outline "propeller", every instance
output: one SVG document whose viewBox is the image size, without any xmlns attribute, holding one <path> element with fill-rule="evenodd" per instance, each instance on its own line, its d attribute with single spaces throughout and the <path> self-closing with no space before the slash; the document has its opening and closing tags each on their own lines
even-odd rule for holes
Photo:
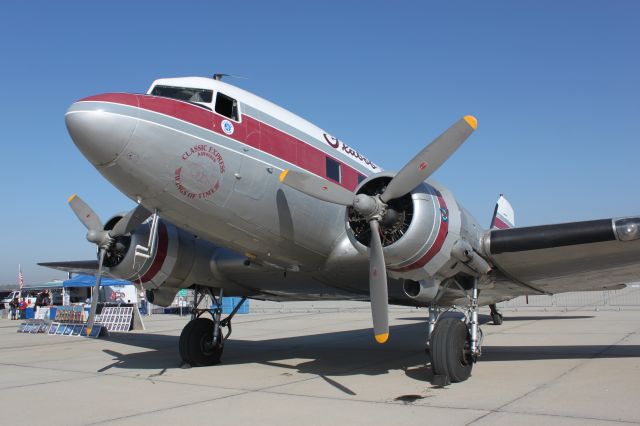
<svg viewBox="0 0 640 426">
<path fill-rule="evenodd" d="M 94 324 L 98 300 L 100 286 L 103 273 L 103 266 L 106 254 L 113 244 L 116 238 L 130 233 L 147 218 L 152 214 L 141 205 L 138 205 L 119 220 L 111 230 L 104 230 L 104 226 L 99 218 L 87 203 L 75 194 L 68 198 L 68 204 L 82 223 L 87 229 L 86 239 L 98 245 L 99 253 L 98 269 L 96 275 L 96 283 L 93 290 L 91 307 L 87 324 L 87 334 L 90 334 Z"/>
<path fill-rule="evenodd" d="M 369 277 L 370 296 L 374 335 L 377 343 L 385 343 L 389 337 L 388 320 L 388 294 L 386 268 L 380 234 L 380 221 L 387 215 L 387 202 L 399 198 L 410 192 L 430 176 L 458 149 L 477 127 L 477 119 L 472 116 L 464 116 L 411 159 L 391 180 L 380 195 L 356 194 L 335 183 L 311 174 L 285 169 L 280 175 L 281 183 L 317 199 L 336 204 L 351 207 L 368 221 L 371 229 L 371 239 L 369 251 L 370 272 Z"/>
</svg>

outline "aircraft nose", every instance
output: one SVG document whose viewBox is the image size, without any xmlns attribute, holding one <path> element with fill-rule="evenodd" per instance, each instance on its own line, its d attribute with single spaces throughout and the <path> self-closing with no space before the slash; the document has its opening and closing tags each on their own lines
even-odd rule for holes
<svg viewBox="0 0 640 426">
<path fill-rule="evenodd" d="M 73 104 L 69 109 L 65 117 L 66 126 L 71 137 L 75 144 L 84 156 L 96 166 L 102 166 L 114 162 L 125 148 L 134 133 L 138 120 L 136 116 L 112 110 L 118 108 L 117 104 L 106 104 L 98 102 L 79 101 Z"/>
</svg>

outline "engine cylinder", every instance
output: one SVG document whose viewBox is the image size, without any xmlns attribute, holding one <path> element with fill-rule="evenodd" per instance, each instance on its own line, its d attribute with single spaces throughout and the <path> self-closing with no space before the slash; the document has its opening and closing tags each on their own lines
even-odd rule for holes
<svg viewBox="0 0 640 426">
<path fill-rule="evenodd" d="M 380 222 L 381 236 L 386 264 L 389 272 L 394 276 L 418 280 L 430 276 L 422 268 L 440 252 L 449 231 L 449 211 L 443 195 L 433 186 L 423 183 L 404 196 L 389 202 L 387 211 Z M 353 208 L 348 208 L 346 218 L 349 239 L 361 253 L 365 254 L 370 243 L 370 228 L 365 218 L 359 215 Z M 382 193 L 394 175 L 386 172 L 378 174 L 362 183 L 356 192 L 374 195 Z"/>
</svg>

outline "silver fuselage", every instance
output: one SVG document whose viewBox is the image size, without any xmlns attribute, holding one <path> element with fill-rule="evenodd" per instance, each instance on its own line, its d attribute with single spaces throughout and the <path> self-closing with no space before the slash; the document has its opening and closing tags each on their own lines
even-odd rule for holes
<svg viewBox="0 0 640 426">
<path fill-rule="evenodd" d="M 157 209 L 162 217 L 185 233 L 192 234 L 217 246 L 214 257 L 237 260 L 210 266 L 218 276 L 210 284 L 253 296 L 276 299 L 368 299 L 368 266 L 365 247 L 354 240 L 346 221 L 346 208 L 317 200 L 280 184 L 278 176 L 283 169 L 295 169 L 323 176 L 327 156 L 340 164 L 340 184 L 351 191 L 357 188 L 360 179 L 379 174 L 380 168 L 355 150 L 301 119 L 259 98 L 220 82 L 209 80 L 215 90 L 229 92 L 236 97 L 240 107 L 240 118 L 233 121 L 214 111 L 182 101 L 146 95 L 108 94 L 87 98 L 72 104 L 66 116 L 67 126 L 75 144 L 104 177 L 128 197 L 151 210 Z M 426 219 L 412 223 L 414 238 L 408 238 L 384 248 L 390 271 L 389 294 L 391 303 L 426 305 L 406 296 L 401 288 L 403 280 L 441 280 L 455 264 L 449 252 L 457 240 L 463 239 L 479 250 L 484 231 L 467 211 L 459 206 L 451 193 L 436 182 L 428 181 L 411 194 Z M 499 276 L 489 276 L 482 284 L 489 290 Z M 236 266 L 238 259 L 249 259 L 253 265 L 245 268 Z M 172 282 L 172 286 L 187 286 L 195 282 Z M 488 291 L 485 303 L 496 300 Z M 460 294 L 449 297 L 452 303 Z M 510 298 L 508 291 L 500 298 Z"/>
</svg>

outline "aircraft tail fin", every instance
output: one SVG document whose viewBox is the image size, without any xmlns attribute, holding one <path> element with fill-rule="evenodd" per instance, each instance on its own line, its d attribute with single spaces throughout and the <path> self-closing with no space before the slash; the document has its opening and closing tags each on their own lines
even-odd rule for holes
<svg viewBox="0 0 640 426">
<path fill-rule="evenodd" d="M 515 222 L 514 211 L 511 205 L 501 193 L 494 209 L 494 213 L 491 222 L 490 229 L 504 229 L 511 228 L 515 226 Z"/>
</svg>

